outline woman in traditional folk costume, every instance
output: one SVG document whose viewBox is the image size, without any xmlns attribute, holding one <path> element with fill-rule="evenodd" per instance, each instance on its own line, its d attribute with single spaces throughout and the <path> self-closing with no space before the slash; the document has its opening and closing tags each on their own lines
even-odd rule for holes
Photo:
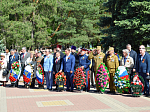
<svg viewBox="0 0 150 112">
<path fill-rule="evenodd" d="M 2 86 L 6 86 L 6 83 L 9 79 L 9 75 L 3 76 L 3 71 L 7 69 L 7 62 L 5 58 L 5 54 L 4 56 L 1 52 L 0 68 L 0 82 L 4 83 L 3 84 Z"/>
</svg>

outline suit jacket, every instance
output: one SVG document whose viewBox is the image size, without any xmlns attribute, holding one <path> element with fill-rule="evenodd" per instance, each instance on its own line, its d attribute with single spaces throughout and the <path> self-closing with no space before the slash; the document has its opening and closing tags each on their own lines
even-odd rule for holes
<svg viewBox="0 0 150 112">
<path fill-rule="evenodd" d="M 142 60 L 141 61 L 141 56 L 142 55 L 138 54 L 137 59 L 136 68 L 136 72 L 147 73 L 149 73 L 150 71 L 150 55 L 147 53 L 146 52 Z"/>
<path fill-rule="evenodd" d="M 130 57 L 132 57 L 134 61 L 134 65 L 133 68 L 136 69 L 136 66 L 137 54 L 134 50 L 131 50 L 130 53 Z"/>
<path fill-rule="evenodd" d="M 19 60 L 19 56 L 16 54 L 14 54 L 12 58 L 12 55 L 9 56 L 9 63 L 8 68 L 10 71 L 11 67 L 11 64 L 14 62 Z"/>
<path fill-rule="evenodd" d="M 25 64 L 27 59 L 30 58 L 30 53 L 26 52 L 25 54 L 25 56 L 23 52 L 20 56 L 21 64 Z M 24 55 L 24 58 L 23 56 Z"/>
<path fill-rule="evenodd" d="M 131 74 L 131 71 L 134 65 L 134 62 L 132 57 L 128 56 L 128 59 L 127 57 L 126 61 L 124 65 L 124 58 L 123 56 L 120 62 L 120 65 L 123 66 L 125 65 L 128 69 L 130 74 Z"/>
<path fill-rule="evenodd" d="M 75 61 L 75 57 L 74 56 L 70 54 L 67 61 L 66 60 L 66 55 L 63 57 L 61 65 L 61 70 L 64 70 L 64 72 L 68 72 L 73 71 L 74 72 Z"/>
<path fill-rule="evenodd" d="M 47 56 L 45 56 L 44 59 L 44 64 L 43 65 L 44 71 L 48 71 L 46 72 L 51 71 L 52 71 L 53 67 L 53 56 L 51 55 Z"/>
<path fill-rule="evenodd" d="M 58 58 L 54 58 L 53 63 L 53 70 L 56 74 L 57 73 L 60 71 L 62 59 L 61 57 L 57 62 L 56 64 L 56 59 Z"/>
<path fill-rule="evenodd" d="M 84 66 L 84 68 L 87 72 L 89 70 L 89 66 L 91 63 L 92 62 L 88 59 L 88 55 L 87 57 L 85 53 L 82 57 L 82 55 L 79 55 L 79 66 Z"/>
</svg>

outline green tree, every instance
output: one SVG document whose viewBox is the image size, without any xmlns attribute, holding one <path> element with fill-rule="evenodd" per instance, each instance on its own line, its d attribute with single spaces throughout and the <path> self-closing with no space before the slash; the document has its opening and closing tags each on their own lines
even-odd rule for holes
<svg viewBox="0 0 150 112">
<path fill-rule="evenodd" d="M 60 42 L 63 44 L 70 45 L 72 44 L 77 46 L 84 45 L 89 46 L 87 45 L 93 41 L 97 41 L 96 42 L 101 38 L 99 34 L 100 34 L 99 27 L 97 24 L 97 21 L 98 23 L 100 15 L 98 2 L 99 4 L 100 0 L 63 0 L 59 0 L 57 5 L 58 5 L 58 12 L 56 19 L 61 26 L 56 34 L 57 34 L 58 42 Z"/>
<path fill-rule="evenodd" d="M 126 47 L 125 45 L 129 43 L 131 44 L 136 51 L 138 51 L 138 47 L 140 44 L 144 44 L 145 45 L 149 44 L 149 40 L 150 32 L 149 33 L 150 27 L 150 17 L 149 13 L 150 7 L 149 8 L 150 3 L 149 0 L 144 0 L 146 1 L 140 0 L 123 0 L 125 1 L 117 0 L 109 0 L 108 2 L 104 4 L 108 9 L 107 11 L 112 13 L 112 17 L 105 17 L 100 21 L 104 23 L 100 25 L 103 26 L 111 25 L 110 26 L 110 27 L 106 29 L 103 30 L 103 33 L 107 35 L 107 36 L 103 38 L 102 45 L 103 43 L 106 49 L 110 46 L 115 46 L 116 50 L 120 53 L 122 49 Z"/>
<path fill-rule="evenodd" d="M 3 38 L 5 39 L 7 48 L 20 48 L 24 46 L 28 47 L 29 48 L 38 48 L 44 45 L 48 45 L 51 44 L 51 38 L 48 38 L 48 36 L 53 34 L 55 27 L 53 24 L 55 20 L 54 19 L 55 15 L 53 14 L 57 14 L 57 5 L 56 0 L 50 0 L 52 1 L 46 0 L 6 0 L 2 0 L 0 6 L 0 30 L 1 28 L 0 32 L 1 38 Z"/>
</svg>

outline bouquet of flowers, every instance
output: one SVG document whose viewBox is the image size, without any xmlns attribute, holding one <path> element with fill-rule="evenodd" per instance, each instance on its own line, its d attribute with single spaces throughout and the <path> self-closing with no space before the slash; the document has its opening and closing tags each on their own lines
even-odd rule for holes
<svg viewBox="0 0 150 112">
<path fill-rule="evenodd" d="M 134 96 L 138 96 L 142 95 L 142 91 L 144 90 L 144 79 L 140 76 L 135 74 L 133 78 L 133 81 L 131 82 L 132 94 Z"/>
<path fill-rule="evenodd" d="M 44 74 L 42 66 L 39 64 L 36 72 L 36 78 L 38 83 L 40 84 L 44 84 Z"/>
<path fill-rule="evenodd" d="M 85 88 L 87 78 L 86 80 L 86 74 L 85 70 L 84 70 L 79 67 L 78 67 L 74 73 L 74 80 L 73 78 L 74 86 L 79 90 L 83 90 L 81 89 Z"/>
<path fill-rule="evenodd" d="M 16 82 L 17 81 L 19 77 L 21 72 L 21 68 L 18 62 L 14 62 L 13 64 L 12 62 L 10 74 L 9 78 L 11 82 Z"/>
<path fill-rule="evenodd" d="M 18 70 L 19 70 L 19 66 L 20 66 L 18 62 L 13 62 L 15 63 L 12 63 L 11 67 L 13 68 L 11 69 Z"/>
<path fill-rule="evenodd" d="M 4 63 L 1 59 L 0 62 L 0 69 L 1 67 Z"/>
<path fill-rule="evenodd" d="M 110 78 L 109 73 L 109 72 L 107 68 L 104 63 L 101 63 L 98 68 L 96 73 L 96 77 L 94 78 L 96 78 L 96 82 L 98 86 L 102 93 L 103 92 L 104 92 L 107 87 L 107 86 L 109 82 L 109 76 Z"/>
<path fill-rule="evenodd" d="M 118 92 L 120 93 L 124 93 L 125 91 L 128 92 L 129 92 L 129 89 L 128 89 L 130 86 L 130 80 L 129 76 L 128 69 L 123 66 L 119 66 L 116 73 L 115 72 L 114 81 L 115 85 Z"/>
<path fill-rule="evenodd" d="M 66 77 L 63 72 L 59 72 L 55 74 L 55 85 L 57 81 L 64 81 L 64 85 L 66 85 Z"/>
</svg>

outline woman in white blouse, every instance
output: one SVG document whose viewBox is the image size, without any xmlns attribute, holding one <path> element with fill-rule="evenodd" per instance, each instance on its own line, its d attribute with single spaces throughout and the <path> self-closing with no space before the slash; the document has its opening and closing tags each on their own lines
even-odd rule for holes
<svg viewBox="0 0 150 112">
<path fill-rule="evenodd" d="M 7 62 L 5 58 L 5 55 L 1 53 L 0 67 L 0 82 L 4 84 L 1 86 L 6 86 L 6 83 L 9 79 L 9 75 L 3 76 L 3 71 L 6 70 L 7 66 Z"/>
</svg>

